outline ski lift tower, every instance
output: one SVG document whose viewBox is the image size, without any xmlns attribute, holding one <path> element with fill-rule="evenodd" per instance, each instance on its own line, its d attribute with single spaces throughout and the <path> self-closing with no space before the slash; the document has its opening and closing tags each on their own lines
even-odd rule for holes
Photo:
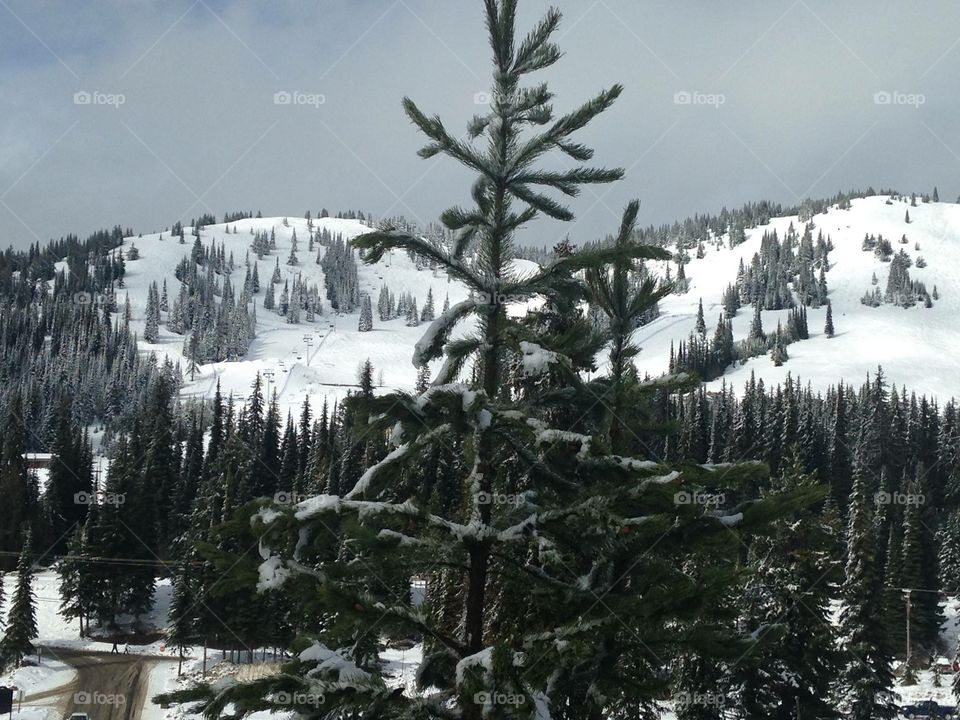
<svg viewBox="0 0 960 720">
<path fill-rule="evenodd" d="M 314 337 L 312 335 L 308 334 L 303 336 L 303 340 L 308 348 L 306 353 L 307 357 L 307 365 L 309 368 L 311 357 L 311 348 L 314 341 Z"/>
<path fill-rule="evenodd" d="M 273 369 L 267 369 L 263 374 L 266 379 L 267 383 L 267 390 L 266 399 L 268 403 L 271 401 L 270 392 L 270 386 L 274 379 L 275 374 Z"/>
</svg>

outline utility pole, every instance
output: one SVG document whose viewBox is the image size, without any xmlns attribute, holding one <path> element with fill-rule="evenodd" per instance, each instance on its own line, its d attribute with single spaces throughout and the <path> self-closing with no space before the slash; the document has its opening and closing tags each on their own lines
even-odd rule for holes
<svg viewBox="0 0 960 720">
<path fill-rule="evenodd" d="M 911 659 L 911 637 L 910 630 L 911 608 L 911 597 L 912 589 L 906 589 L 906 663 L 908 667 Z"/>
</svg>

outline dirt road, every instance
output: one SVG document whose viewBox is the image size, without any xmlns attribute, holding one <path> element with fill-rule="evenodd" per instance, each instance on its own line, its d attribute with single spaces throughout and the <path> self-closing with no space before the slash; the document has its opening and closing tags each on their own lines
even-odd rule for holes
<svg viewBox="0 0 960 720">
<path fill-rule="evenodd" d="M 115 654 L 100 652 L 78 651 L 44 648 L 44 654 L 53 657 L 75 669 L 78 677 L 67 686 L 27 699 L 35 702 L 43 697 L 60 699 L 59 707 L 66 719 L 73 713 L 85 713 L 93 720 L 139 720 L 144 704 L 149 701 L 147 692 L 150 670 L 163 659 L 150 656 Z"/>
</svg>

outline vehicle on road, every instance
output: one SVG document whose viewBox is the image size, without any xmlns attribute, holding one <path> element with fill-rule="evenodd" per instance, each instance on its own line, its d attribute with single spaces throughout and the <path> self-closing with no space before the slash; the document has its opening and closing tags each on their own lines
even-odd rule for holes
<svg viewBox="0 0 960 720">
<path fill-rule="evenodd" d="M 929 700 L 901 707 L 900 712 L 901 717 L 907 718 L 909 720 L 955 720 L 958 716 L 956 707 L 940 705 L 935 701 Z"/>
<path fill-rule="evenodd" d="M 88 714 L 84 713 L 75 713 L 69 716 L 68 720 L 90 720 Z"/>
</svg>

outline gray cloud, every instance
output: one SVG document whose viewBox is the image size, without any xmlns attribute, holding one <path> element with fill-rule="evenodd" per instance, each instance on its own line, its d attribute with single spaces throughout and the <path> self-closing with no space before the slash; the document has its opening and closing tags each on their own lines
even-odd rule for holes
<svg viewBox="0 0 960 720">
<path fill-rule="evenodd" d="M 83 233 L 118 223 L 144 232 L 207 212 L 247 209 L 294 216 L 323 207 L 434 219 L 445 206 L 465 200 L 470 176 L 444 159 L 421 161 L 414 155 L 422 140 L 402 115 L 399 103 L 405 93 L 458 130 L 476 110 L 474 94 L 486 88 L 489 66 L 479 0 L 332 0 L 314 3 L 278 2 L 258 7 L 232 2 L 201 1 L 105 0 L 75 4 L 1 0 L 0 16 L 0 244 L 18 246 L 70 232 Z M 954 179 L 960 166 L 956 78 L 960 57 L 960 6 L 940 0 L 913 7 L 862 2 L 636 2 L 632 0 L 561 0 L 563 61 L 546 74 L 564 111 L 613 81 L 627 86 L 623 100 L 585 132 L 583 140 L 596 146 L 598 163 L 628 167 L 626 182 L 584 193 L 574 204 L 581 218 L 569 227 L 541 220 L 526 235 L 532 242 L 550 242 L 567 232 L 577 241 L 612 231 L 621 207 L 633 196 L 641 198 L 643 223 L 658 223 L 766 197 L 786 203 L 869 185 L 921 191 L 938 184 L 944 200 L 960 190 Z M 277 91 L 323 95 L 323 104 L 274 104 Z M 548 3 L 525 0 L 521 23 L 531 24 Z M 75 104 L 75 92 L 101 93 L 88 104 Z M 109 95 L 123 95 L 123 105 L 109 104 Z"/>
</svg>

